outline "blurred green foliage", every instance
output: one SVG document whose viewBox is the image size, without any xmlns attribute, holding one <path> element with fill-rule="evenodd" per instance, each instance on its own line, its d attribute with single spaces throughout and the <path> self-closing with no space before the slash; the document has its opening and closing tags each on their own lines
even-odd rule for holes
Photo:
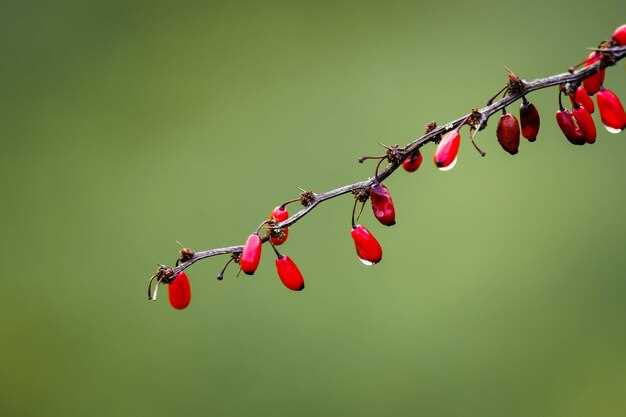
<svg viewBox="0 0 626 417">
<path fill-rule="evenodd" d="M 399 213 L 397 227 L 382 228 L 367 211 L 363 219 L 385 247 L 384 262 L 368 269 L 357 262 L 349 235 L 350 198 L 330 201 L 292 229 L 284 250 L 302 267 L 308 287 L 301 295 L 282 288 L 268 250 L 256 277 L 236 277 L 232 268 L 222 283 L 213 278 L 226 259 L 212 259 L 191 268 L 193 303 L 187 311 L 171 311 L 165 299 L 153 304 L 145 300 L 145 281 L 157 263 L 174 262 L 178 241 L 197 249 L 240 243 L 274 205 L 298 194 L 297 186 L 323 190 L 369 176 L 374 165 L 357 165 L 356 157 L 377 152 L 378 143 L 407 143 L 429 120 L 447 121 L 481 104 L 504 83 L 504 64 L 528 79 L 563 71 L 624 22 L 624 1 L 489 1 L 375 2 L 9 2 L 2 5 L 1 122 L 2 313 L 0 320 L 0 416 L 414 416 L 623 416 L 626 409 L 626 307 L 625 136 L 601 132 L 595 146 L 569 146 L 555 127 L 556 89 L 531 95 L 544 119 L 537 143 L 523 143 L 516 158 L 503 153 L 495 140 L 493 121 L 478 139 L 489 155 L 481 159 L 466 142 L 455 170 L 440 174 L 429 161 L 433 146 L 426 148 L 426 164 L 413 176 L 400 171 L 388 181 Z M 626 98 L 624 64 L 607 71 L 607 84 Z"/>
</svg>

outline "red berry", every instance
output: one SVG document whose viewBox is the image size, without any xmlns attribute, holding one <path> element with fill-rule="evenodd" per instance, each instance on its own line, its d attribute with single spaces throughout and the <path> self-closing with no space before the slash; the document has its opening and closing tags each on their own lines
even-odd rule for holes
<svg viewBox="0 0 626 417">
<path fill-rule="evenodd" d="M 288 238 L 288 228 L 286 227 L 278 231 L 273 231 L 270 235 L 270 239 L 272 243 L 277 246 L 282 245 Z M 286 220 L 290 216 L 285 206 L 276 206 L 271 213 L 271 217 L 274 221 L 279 222 Z"/>
<path fill-rule="evenodd" d="M 587 143 L 595 143 L 596 137 L 597 136 L 595 124 L 589 112 L 583 106 L 579 105 L 572 112 L 573 116 Z"/>
<path fill-rule="evenodd" d="M 582 145 L 586 142 L 582 132 L 575 123 L 573 116 L 571 112 L 563 108 L 556 113 L 556 119 L 559 126 L 562 131 L 570 143 L 578 145 Z"/>
<path fill-rule="evenodd" d="M 423 156 L 418 149 L 414 152 L 407 156 L 402 165 L 404 169 L 408 172 L 414 172 L 419 168 L 423 161 Z"/>
<path fill-rule="evenodd" d="M 536 140 L 540 126 L 540 117 L 538 112 L 535 106 L 524 98 L 523 102 L 520 106 L 520 119 L 521 123 L 522 135 L 527 139 L 532 142 Z"/>
<path fill-rule="evenodd" d="M 570 99 L 574 107 L 576 103 L 581 104 L 591 115 L 595 109 L 593 102 L 587 93 L 586 89 L 581 85 L 575 91 L 574 95 L 570 95 Z"/>
<path fill-rule="evenodd" d="M 589 95 L 593 95 L 597 93 L 600 89 L 603 83 L 605 76 L 605 69 L 601 68 L 594 73 L 583 80 L 583 85 Z M 584 64 L 585 67 L 591 66 L 602 59 L 602 54 L 594 51 L 590 53 Z"/>
<path fill-rule="evenodd" d="M 511 113 L 506 113 L 501 116 L 498 124 L 496 134 L 499 142 L 503 149 L 512 155 L 517 155 L 520 141 L 520 130 L 518 120 Z"/>
<path fill-rule="evenodd" d="M 273 245 L 278 246 L 282 245 L 283 243 L 287 241 L 288 237 L 288 228 L 285 227 L 277 231 L 272 231 L 270 235 L 270 240 Z"/>
<path fill-rule="evenodd" d="M 189 305 L 191 297 L 191 293 L 189 280 L 187 274 L 183 271 L 178 274 L 173 280 L 169 282 L 168 287 L 168 295 L 169 301 L 172 307 L 176 309 L 184 309 Z"/>
<path fill-rule="evenodd" d="M 260 261 L 262 248 L 262 243 L 261 238 L 255 233 L 249 236 L 245 244 L 242 252 L 240 256 L 240 267 L 243 272 L 249 275 L 253 275 L 256 270 Z"/>
<path fill-rule="evenodd" d="M 607 130 L 612 133 L 618 133 L 626 127 L 626 115 L 619 97 L 609 89 L 602 88 L 597 95 L 597 101 L 602 122 Z"/>
<path fill-rule="evenodd" d="M 456 164 L 461 139 L 459 130 L 456 129 L 445 134 L 437 146 L 434 157 L 435 165 L 442 171 L 447 171 L 452 169 Z"/>
<path fill-rule="evenodd" d="M 376 184 L 370 188 L 370 197 L 373 213 L 380 223 L 387 226 L 391 226 L 395 224 L 395 208 L 389 191 L 385 185 L 381 184 Z"/>
<path fill-rule="evenodd" d="M 351 235 L 354 241 L 357 254 L 362 263 L 369 266 L 378 263 L 382 258 L 382 249 L 379 243 L 376 239 L 366 228 L 361 225 L 357 225 L 352 228 Z"/>
<path fill-rule="evenodd" d="M 617 44 L 617 45 L 624 46 L 626 45 L 626 24 L 619 26 L 614 32 L 612 36 L 612 38 L 613 42 Z"/>
<path fill-rule="evenodd" d="M 280 255 L 275 261 L 277 272 L 283 284 L 289 289 L 295 291 L 300 291 L 304 289 L 304 280 L 302 275 L 296 264 L 287 256 Z"/>
<path fill-rule="evenodd" d="M 287 209 L 283 206 L 277 206 L 277 207 L 273 209 L 271 213 L 271 217 L 277 222 L 281 222 L 287 219 L 289 216 Z"/>
</svg>

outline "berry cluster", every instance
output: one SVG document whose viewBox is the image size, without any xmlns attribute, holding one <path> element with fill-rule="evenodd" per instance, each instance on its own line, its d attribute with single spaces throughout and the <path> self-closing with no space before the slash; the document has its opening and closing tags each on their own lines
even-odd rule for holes
<svg viewBox="0 0 626 417">
<path fill-rule="evenodd" d="M 269 243 L 276 255 L 275 264 L 278 277 L 285 287 L 293 291 L 302 291 L 305 285 L 303 275 L 295 262 L 288 256 L 281 254 L 277 248 L 287 242 L 289 235 L 288 227 L 300 216 L 289 217 L 288 205 L 297 201 L 309 208 L 322 201 L 352 191 L 355 198 L 351 221 L 351 234 L 358 260 L 365 265 L 371 266 L 382 261 L 382 247 L 373 234 L 361 224 L 357 224 L 366 203 L 370 201 L 374 217 L 384 226 L 396 225 L 395 207 L 389 189 L 381 182 L 400 166 L 409 173 L 417 171 L 424 160 L 419 148 L 429 140 L 438 143 L 432 160 L 439 170 L 448 171 L 456 165 L 461 142 L 461 127 L 469 125 L 472 143 L 484 157 L 474 140 L 476 133 L 484 128 L 488 117 L 501 109 L 502 113 L 497 125 L 496 136 L 501 147 L 512 156 L 518 153 L 521 135 L 530 142 L 536 141 L 540 127 L 540 116 L 536 107 L 528 101 L 526 94 L 540 87 L 528 88 L 528 84 L 510 71 L 507 84 L 480 111 L 476 110 L 440 129 L 433 121 L 427 125 L 425 137 L 401 148 L 397 145 L 387 146 L 385 155 L 361 157 L 359 163 L 369 159 L 378 160 L 374 176 L 367 181 L 338 189 L 330 196 L 324 197 L 305 191 L 298 198 L 277 206 L 247 239 L 243 246 L 218 249 L 197 254 L 189 248 L 182 248 L 175 268 L 161 265 L 148 283 L 148 297 L 155 300 L 159 284 L 167 284 L 170 304 L 176 309 L 184 309 L 189 305 L 191 298 L 190 281 L 184 270 L 197 260 L 217 254 L 231 253 L 231 257 L 218 275 L 220 281 L 226 269 L 233 261 L 246 276 L 255 274 L 261 259 L 263 244 Z M 558 99 L 559 109 L 556 114 L 557 124 L 569 142 L 576 145 L 591 144 L 596 141 L 597 133 L 592 115 L 596 108 L 592 99 L 595 95 L 601 122 L 610 133 L 619 133 L 626 127 L 626 113 L 618 96 L 604 86 L 605 67 L 624 57 L 626 42 L 626 24 L 615 30 L 610 40 L 602 43 L 580 64 L 569 71 L 574 76 L 564 80 L 559 86 Z M 518 118 L 507 111 L 506 106 L 521 98 Z M 562 100 L 562 94 L 568 95 L 573 109 L 565 109 Z M 381 175 L 378 169 L 385 160 L 389 165 Z M 619 48 L 621 54 L 616 60 L 611 48 Z M 504 98 L 496 103 L 492 102 L 502 94 Z M 358 216 L 356 212 L 360 202 L 361 206 Z M 543 87 L 558 84 L 554 82 Z"/>
<path fill-rule="evenodd" d="M 609 133 L 620 133 L 626 126 L 626 114 L 619 98 L 614 92 L 604 87 L 605 69 L 601 65 L 590 75 L 582 80 L 582 84 L 577 86 L 563 87 L 559 89 L 559 110 L 556 114 L 556 120 L 561 130 L 568 141 L 573 144 L 580 145 L 595 143 L 597 135 L 595 124 L 591 115 L 596 110 L 591 97 L 596 96 L 597 105 L 599 110 L 601 122 Z M 622 25 L 615 30 L 610 41 L 601 44 L 599 48 L 609 48 L 613 46 L 626 46 L 626 25 Z M 581 65 L 584 69 L 604 60 L 601 50 L 591 52 Z M 563 93 L 568 94 L 572 105 L 572 110 L 565 109 L 560 98 Z"/>
</svg>

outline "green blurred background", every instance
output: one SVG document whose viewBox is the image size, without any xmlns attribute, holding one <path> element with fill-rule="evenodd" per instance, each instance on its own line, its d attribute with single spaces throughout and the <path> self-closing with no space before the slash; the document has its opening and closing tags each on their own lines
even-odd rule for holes
<svg viewBox="0 0 626 417">
<path fill-rule="evenodd" d="M 379 151 L 377 142 L 406 144 L 429 120 L 447 121 L 483 103 L 505 80 L 504 64 L 526 79 L 562 72 L 626 20 L 624 1 L 484 2 L 188 2 L 4 2 L 0 13 L 1 75 L 2 282 L 0 330 L 0 416 L 9 416 L 519 416 L 626 416 L 626 223 L 624 219 L 626 134 L 610 135 L 602 129 L 595 146 L 569 146 L 554 126 L 555 89 L 530 95 L 544 119 L 537 143 L 523 142 L 518 157 L 503 153 L 494 137 L 494 120 L 478 139 L 489 155 L 483 159 L 464 142 L 458 166 L 450 173 L 439 173 L 430 162 L 433 146 L 426 147 L 424 166 L 412 176 L 400 171 L 388 181 L 398 211 L 398 226 L 384 229 L 367 210 L 362 220 L 378 237 L 386 250 L 382 264 L 365 269 L 356 259 L 349 233 L 350 198 L 333 199 L 293 228 L 284 250 L 302 267 L 308 288 L 302 293 L 291 293 L 277 280 L 269 250 L 255 278 L 237 277 L 233 268 L 222 283 L 214 279 L 225 257 L 196 264 L 190 271 L 194 299 L 186 311 L 173 311 L 163 296 L 156 304 L 146 301 L 145 283 L 157 263 L 172 263 L 179 248 L 176 242 L 198 249 L 241 243 L 273 206 L 298 194 L 297 186 L 321 191 L 369 176 L 374 164 L 358 165 L 355 157 Z M 624 64 L 607 71 L 607 84 L 626 98 Z"/>
</svg>

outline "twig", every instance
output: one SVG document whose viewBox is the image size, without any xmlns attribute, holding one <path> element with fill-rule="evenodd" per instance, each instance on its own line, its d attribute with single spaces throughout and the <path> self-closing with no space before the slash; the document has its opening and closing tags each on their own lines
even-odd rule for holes
<svg viewBox="0 0 626 417">
<path fill-rule="evenodd" d="M 567 72 L 529 81 L 520 80 L 521 88 L 517 91 L 513 91 L 501 99 L 462 116 L 446 124 L 441 125 L 431 130 L 402 147 L 398 147 L 398 152 L 403 155 L 408 155 L 430 142 L 436 141 L 442 135 L 460 126 L 471 118 L 472 127 L 477 131 L 485 127 L 487 121 L 493 114 L 515 102 L 531 92 L 557 85 L 578 84 L 585 78 L 593 73 L 600 67 L 606 67 L 614 65 L 626 56 L 626 47 L 615 47 L 613 48 L 599 49 L 608 59 L 604 59 L 592 65 L 577 71 Z M 282 222 L 273 225 L 274 230 L 292 226 L 311 212 L 319 205 L 328 200 L 362 189 L 366 189 L 377 183 L 381 182 L 393 174 L 400 164 L 396 162 L 391 162 L 375 176 L 362 181 L 342 186 L 326 192 L 318 193 L 310 193 L 311 198 L 309 204 Z M 195 252 L 192 257 L 172 268 L 172 274 L 175 275 L 185 270 L 195 263 L 203 259 L 226 254 L 238 254 L 243 250 L 243 246 L 238 245 Z"/>
</svg>

